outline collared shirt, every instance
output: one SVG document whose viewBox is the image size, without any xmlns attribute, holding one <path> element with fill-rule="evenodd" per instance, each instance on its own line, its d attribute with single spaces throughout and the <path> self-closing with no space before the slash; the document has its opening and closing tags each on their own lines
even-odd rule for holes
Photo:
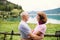
<svg viewBox="0 0 60 40">
<path fill-rule="evenodd" d="M 21 21 L 18 28 L 20 32 L 22 38 L 28 38 L 28 34 L 29 34 L 31 30 L 26 22 L 22 21 Z"/>
<path fill-rule="evenodd" d="M 42 33 L 41 35 L 40 33 L 40 37 L 44 37 L 44 35 L 46 31 L 46 25 L 44 24 L 39 25 L 39 23 L 34 30 L 33 34 L 34 34 L 38 31 Z M 40 40 L 42 40 L 41 38 Z"/>
</svg>

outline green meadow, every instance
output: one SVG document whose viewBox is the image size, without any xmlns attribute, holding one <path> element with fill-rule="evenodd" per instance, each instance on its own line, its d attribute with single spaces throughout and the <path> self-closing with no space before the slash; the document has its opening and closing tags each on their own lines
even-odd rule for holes
<svg viewBox="0 0 60 40">
<path fill-rule="evenodd" d="M 11 21 L 2 21 L 1 19 L 0 24 L 0 32 L 11 32 L 12 29 L 14 32 L 19 32 L 18 29 L 19 21 L 13 21 L 15 22 Z M 46 23 L 47 27 L 46 33 L 51 34 L 53 33 L 54 35 L 56 31 L 60 30 L 60 24 L 49 24 L 51 23 L 47 24 Z M 57 38 L 55 37 L 44 37 L 44 40 L 57 40 Z M 14 35 L 12 40 L 20 40 L 21 39 L 20 36 L 18 36 Z M 33 24 L 29 23 L 30 28 L 33 30 L 36 26 L 36 24 Z M 3 40 L 4 36 L 3 34 L 0 34 L 0 40 Z M 7 35 L 6 40 L 10 40 L 10 35 Z"/>
</svg>

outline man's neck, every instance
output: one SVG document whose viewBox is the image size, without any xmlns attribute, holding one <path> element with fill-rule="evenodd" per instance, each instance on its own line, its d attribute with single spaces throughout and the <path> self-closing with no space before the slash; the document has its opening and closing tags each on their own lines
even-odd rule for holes
<svg viewBox="0 0 60 40">
<path fill-rule="evenodd" d="M 25 22 L 27 21 L 25 20 L 21 20 Z"/>
</svg>

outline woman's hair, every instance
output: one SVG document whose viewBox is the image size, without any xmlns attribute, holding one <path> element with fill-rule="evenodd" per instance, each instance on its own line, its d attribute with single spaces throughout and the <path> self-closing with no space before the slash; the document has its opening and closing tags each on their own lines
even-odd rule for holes
<svg viewBox="0 0 60 40">
<path fill-rule="evenodd" d="M 40 17 L 40 20 L 41 24 L 45 24 L 47 21 L 47 17 L 45 13 L 41 11 L 42 12 L 38 11 L 40 12 L 37 12 L 39 17 Z"/>
</svg>

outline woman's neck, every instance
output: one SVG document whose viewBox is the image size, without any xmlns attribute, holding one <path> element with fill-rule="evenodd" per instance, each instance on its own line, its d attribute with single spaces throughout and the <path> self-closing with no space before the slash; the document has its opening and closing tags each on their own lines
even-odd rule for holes
<svg viewBox="0 0 60 40">
<path fill-rule="evenodd" d="M 39 23 L 39 25 L 43 24 L 43 22 L 41 21 L 37 23 Z"/>
</svg>

